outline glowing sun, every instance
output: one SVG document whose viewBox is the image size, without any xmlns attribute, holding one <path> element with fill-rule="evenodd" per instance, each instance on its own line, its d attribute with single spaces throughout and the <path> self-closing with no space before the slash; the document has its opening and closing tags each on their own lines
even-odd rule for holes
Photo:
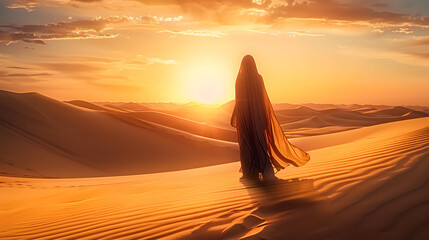
<svg viewBox="0 0 429 240">
<path fill-rule="evenodd" d="M 209 61 L 200 63 L 198 68 L 195 69 L 196 63 L 189 67 L 185 73 L 184 80 L 186 78 L 187 84 L 182 85 L 185 87 L 185 91 L 189 100 L 207 104 L 220 104 L 227 101 L 233 91 L 233 88 L 235 80 L 232 76 L 227 67 L 223 66 L 222 62 L 211 59 Z"/>
</svg>

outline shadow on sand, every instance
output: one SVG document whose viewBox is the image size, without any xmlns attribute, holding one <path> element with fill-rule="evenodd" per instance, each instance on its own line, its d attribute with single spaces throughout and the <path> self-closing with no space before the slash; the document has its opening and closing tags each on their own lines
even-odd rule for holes
<svg viewBox="0 0 429 240">
<path fill-rule="evenodd" d="M 259 205 L 258 209 L 253 213 L 265 215 L 269 215 L 294 209 L 319 203 L 323 199 L 315 189 L 312 179 L 301 179 L 296 178 L 292 179 L 280 179 L 272 181 L 262 181 L 240 180 L 248 192 L 252 200 Z"/>
<path fill-rule="evenodd" d="M 297 213 L 305 212 L 306 217 L 320 215 L 321 211 L 320 209 L 323 198 L 319 194 L 314 188 L 313 180 L 309 179 L 291 179 L 287 180 L 280 179 L 273 181 L 264 181 L 240 180 L 244 187 L 242 190 L 247 191 L 250 197 L 252 203 L 243 209 L 237 209 L 231 210 L 222 216 L 215 218 L 196 227 L 189 235 L 185 236 L 180 239 L 266 239 L 259 234 L 271 227 L 271 224 L 278 221 L 277 217 L 295 219 Z M 277 233 L 287 232 L 296 227 L 286 227 L 282 226 L 280 232 L 277 226 L 273 231 Z M 308 220 L 294 221 L 302 225 L 310 220 Z M 299 228 L 302 226 L 295 226 Z"/>
</svg>

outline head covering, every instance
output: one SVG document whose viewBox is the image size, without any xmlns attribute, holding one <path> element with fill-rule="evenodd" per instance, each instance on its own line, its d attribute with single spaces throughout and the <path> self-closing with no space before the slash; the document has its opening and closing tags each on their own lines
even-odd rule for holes
<svg viewBox="0 0 429 240">
<path fill-rule="evenodd" d="M 231 125 L 236 128 L 239 136 L 239 143 L 242 144 L 251 141 L 253 146 L 259 146 L 267 153 L 272 165 L 278 170 L 283 169 L 290 164 L 298 167 L 303 165 L 310 160 L 309 154 L 290 143 L 284 134 L 282 129 L 276 117 L 265 88 L 262 76 L 258 73 L 254 58 L 247 54 L 242 60 L 240 69 L 236 80 L 235 93 L 236 99 L 235 106 L 231 120 Z M 260 171 L 264 171 L 264 163 L 260 163 Z M 256 158 L 251 161 L 258 161 Z"/>
</svg>

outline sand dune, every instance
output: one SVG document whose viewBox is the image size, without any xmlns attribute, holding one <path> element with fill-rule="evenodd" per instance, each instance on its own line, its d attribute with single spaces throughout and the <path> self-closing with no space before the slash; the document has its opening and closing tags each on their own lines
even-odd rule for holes
<svg viewBox="0 0 429 240">
<path fill-rule="evenodd" d="M 236 144 L 215 140 L 129 117 L 123 113 L 104 112 L 90 110 L 86 111 L 35 93 L 19 94 L 2 91 L 0 95 L 0 131 L 1 137 L 0 152 L 1 156 L 0 167 L 2 175 L 12 175 L 46 177 L 73 177 L 119 175 L 167 171 L 191 168 L 236 161 L 238 156 Z M 173 154 L 178 164 L 173 164 L 170 159 Z"/>
<path fill-rule="evenodd" d="M 340 132 L 346 131 L 358 128 L 360 128 L 356 126 L 329 126 L 325 127 L 317 128 L 310 127 L 312 128 L 301 128 L 292 130 L 288 130 L 284 132 L 287 137 L 294 142 L 294 138 L 300 138 L 309 136 L 313 136 L 322 135 Z"/>
<path fill-rule="evenodd" d="M 373 115 L 378 116 L 397 116 L 401 116 L 408 113 L 412 111 L 413 110 L 403 107 L 394 107 L 392 108 L 377 110 L 370 112 L 367 113 Z"/>
<path fill-rule="evenodd" d="M 339 133 L 296 139 L 296 143 L 307 145 L 318 143 L 335 145 L 323 146 L 309 152 L 313 159 L 308 164 L 300 168 L 289 167 L 278 173 L 279 177 L 287 180 L 264 184 L 239 181 L 238 162 L 209 167 L 173 172 L 130 176 L 70 179 L 40 179 L 3 177 L 0 184 L 2 196 L 0 200 L 0 239 L 232 239 L 426 239 L 428 235 L 429 213 L 429 117 L 370 126 Z"/>
<path fill-rule="evenodd" d="M 279 115 L 292 116 L 315 116 L 320 115 L 319 111 L 304 106 L 300 106 L 300 107 L 294 109 L 280 110 L 275 113 Z"/>
<path fill-rule="evenodd" d="M 172 115 L 164 113 L 152 111 L 146 111 L 142 112 L 138 112 L 128 113 L 125 115 L 135 118 L 143 120 L 148 121 L 165 126 L 197 135 L 224 141 L 237 142 L 237 135 L 236 131 L 219 128 L 182 118 Z"/>
<path fill-rule="evenodd" d="M 309 117 L 302 120 L 295 121 L 290 123 L 280 125 L 285 129 L 297 129 L 305 127 L 310 128 L 321 128 L 331 126 L 335 125 L 334 124 L 328 122 L 322 118 L 315 116 L 313 117 Z"/>
<path fill-rule="evenodd" d="M 124 104 L 120 103 L 108 104 L 102 103 L 100 109 L 96 109 L 98 105 L 81 101 L 69 101 L 68 103 L 82 107 L 89 106 L 86 108 L 112 113 L 112 109 L 114 114 L 118 118 L 117 111 L 124 112 L 124 115 L 121 115 L 121 119 L 125 119 L 125 118 L 141 120 L 188 133 L 194 134 L 203 137 L 211 138 L 217 140 L 235 142 L 237 142 L 237 135 L 235 129 L 229 126 L 229 118 L 225 116 L 225 122 L 228 121 L 228 128 L 217 127 L 216 120 L 214 120 L 209 124 L 187 119 L 179 116 L 183 114 L 189 117 L 189 113 L 198 114 L 197 110 L 202 106 L 196 105 L 193 103 L 179 107 L 177 104 L 170 103 L 174 106 L 167 107 L 168 103 L 152 103 L 146 104 L 152 107 L 156 107 L 161 105 L 162 110 L 153 111 L 143 105 L 142 108 L 135 106 L 136 105 L 142 105 L 137 103 L 127 103 L 129 107 L 124 107 Z M 134 111 L 130 109 L 146 109 L 145 111 L 138 110 Z M 204 114 L 199 113 L 199 114 L 207 117 L 206 113 Z M 181 111 L 181 114 L 176 113 Z"/>
<path fill-rule="evenodd" d="M 395 107 L 380 105 L 363 105 L 353 104 L 349 105 L 319 104 L 303 104 L 302 106 L 294 104 L 283 103 L 279 104 L 274 104 L 276 115 L 284 130 L 290 137 L 297 137 L 310 136 L 344 131 L 360 127 L 374 125 L 389 122 L 429 116 L 429 114 L 424 112 L 404 107 Z M 236 130 L 230 126 L 230 119 L 235 103 L 233 100 L 216 108 L 210 107 L 195 103 L 182 104 L 168 103 L 129 103 L 131 107 L 122 107 L 125 103 L 100 103 L 104 107 L 108 106 L 112 109 L 128 112 L 132 115 L 136 111 L 143 115 L 143 112 L 151 112 L 144 114 L 149 115 L 160 114 L 159 120 L 155 118 L 143 119 L 159 124 L 175 128 L 176 125 L 181 130 L 188 131 L 190 125 L 177 123 L 164 125 L 170 121 L 162 121 L 166 119 L 162 115 L 177 117 L 173 122 L 179 121 L 178 119 L 193 121 L 196 124 L 195 129 L 201 128 L 201 124 L 208 126 L 203 128 L 215 127 L 215 129 L 205 130 L 196 130 L 193 133 L 201 136 L 215 138 L 219 140 L 236 141 L 236 138 L 232 132 Z M 83 106 L 82 101 L 78 101 L 78 106 Z M 215 133 L 220 128 L 222 133 Z M 89 106 L 90 109 L 94 109 L 94 106 Z"/>
<path fill-rule="evenodd" d="M 234 105 L 230 102 L 218 108 L 208 107 L 198 104 L 151 103 L 150 107 L 162 106 L 163 110 L 152 110 L 148 111 L 149 107 L 138 103 L 97 104 L 80 101 L 61 102 L 36 93 L 19 94 L 5 91 L 0 91 L 0 134 L 5 137 L 0 139 L 0 175 L 44 177 L 64 177 L 105 176 L 160 172 L 187 169 L 238 161 L 238 149 L 235 130 L 229 125 L 230 113 Z M 288 137 L 295 138 L 314 136 L 340 132 L 383 123 L 427 116 L 428 114 L 402 107 L 387 108 L 368 114 L 352 110 L 336 109 L 315 110 L 308 107 L 299 107 L 294 109 L 283 109 L 276 112 Z M 309 150 L 320 148 L 320 144 L 304 144 L 303 148 Z M 174 154 L 179 164 L 172 164 L 170 158 Z M 301 142 L 300 138 L 291 142 Z"/>
<path fill-rule="evenodd" d="M 234 130 L 230 125 L 230 118 L 234 106 L 233 103 L 235 102 L 230 102 L 217 108 L 212 106 L 209 106 L 192 102 L 185 104 L 181 104 L 169 102 L 159 102 L 137 103 L 133 103 L 135 107 L 134 106 L 134 111 L 132 107 L 123 107 L 125 103 L 115 103 L 101 102 L 96 104 L 106 107 L 106 106 L 120 110 L 126 112 L 131 112 L 136 111 L 140 112 L 144 111 L 157 112 L 173 116 L 208 125 L 225 129 Z M 139 110 L 140 109 L 136 105 L 139 105 L 144 108 Z"/>
<path fill-rule="evenodd" d="M 135 111 L 150 111 L 151 109 L 151 108 L 144 106 L 138 103 L 128 102 L 130 103 L 124 103 L 117 106 L 118 108 L 123 109 Z"/>
<path fill-rule="evenodd" d="M 372 107 L 359 107 L 352 110 L 354 111 L 364 113 L 371 111 L 373 111 L 377 110 L 376 108 Z"/>
<path fill-rule="evenodd" d="M 102 111 L 108 111 L 111 109 L 104 107 L 100 106 L 92 103 L 80 100 L 74 100 L 72 101 L 66 101 L 66 103 L 72 104 L 72 105 L 88 109 Z"/>
<path fill-rule="evenodd" d="M 108 109 L 109 110 L 124 112 L 130 112 L 129 110 L 123 109 L 117 106 L 109 104 L 105 104 L 104 106 L 103 104 L 103 107 Z"/>
<path fill-rule="evenodd" d="M 322 110 L 316 110 L 306 106 L 300 106 L 293 108 L 289 108 L 294 105 L 286 104 L 278 104 L 276 112 L 277 117 L 283 128 L 290 136 L 297 137 L 324 134 L 347 130 L 365 126 L 369 126 L 389 122 L 429 116 L 429 114 L 422 112 L 402 107 L 390 107 L 386 106 L 382 109 L 366 106 L 364 110 L 361 105 L 357 105 L 353 108 L 346 109 L 345 105 L 340 108 L 327 108 L 334 105 L 331 104 L 318 105 L 316 104 L 306 104 L 320 108 Z M 229 125 L 229 120 L 234 106 L 232 101 L 218 108 L 218 113 L 216 116 L 214 111 L 204 117 L 206 119 L 200 119 L 182 112 L 180 116 L 184 118 L 191 119 L 195 121 L 205 121 L 205 124 L 232 130 Z M 381 111 L 382 114 L 373 114 L 372 109 L 377 112 Z M 402 114 L 399 114 L 399 109 Z M 173 115 L 177 113 L 172 112 Z"/>
<path fill-rule="evenodd" d="M 279 113 L 279 121 L 282 122 L 281 126 L 289 136 L 297 137 L 324 134 L 348 130 L 356 128 L 390 122 L 429 116 L 429 114 L 401 107 L 394 107 L 381 110 L 368 110 L 366 107 L 365 111 L 360 111 L 339 109 L 335 108 L 316 111 L 311 109 L 302 107 L 301 109 L 294 109 L 284 110 Z"/>
</svg>

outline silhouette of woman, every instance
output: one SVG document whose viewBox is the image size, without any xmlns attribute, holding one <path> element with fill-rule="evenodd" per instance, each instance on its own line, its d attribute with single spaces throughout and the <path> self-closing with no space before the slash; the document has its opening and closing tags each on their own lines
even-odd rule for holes
<svg viewBox="0 0 429 240">
<path fill-rule="evenodd" d="M 310 160 L 309 154 L 289 143 L 276 117 L 265 88 L 262 76 L 258 73 L 254 58 L 250 55 L 246 55 L 242 60 L 240 69 L 236 80 L 235 91 L 235 106 L 231 120 L 231 125 L 237 129 L 240 152 L 241 170 L 245 179 L 250 179 L 261 180 L 261 175 L 263 180 L 275 180 L 274 168 L 278 171 L 291 164 L 297 167 L 303 165 Z"/>
</svg>

